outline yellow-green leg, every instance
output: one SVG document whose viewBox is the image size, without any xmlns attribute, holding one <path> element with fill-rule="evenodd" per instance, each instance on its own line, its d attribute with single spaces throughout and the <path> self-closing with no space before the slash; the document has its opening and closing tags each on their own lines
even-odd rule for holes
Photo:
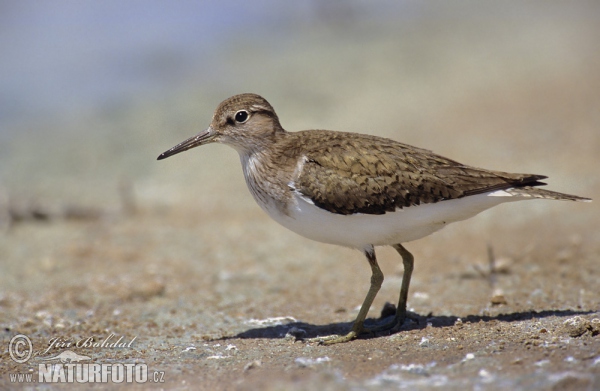
<svg viewBox="0 0 600 391">
<path fill-rule="evenodd" d="M 356 319 L 351 330 L 348 334 L 342 336 L 338 335 L 333 335 L 308 339 L 307 342 L 319 342 L 327 345 L 351 341 L 357 337 L 364 329 L 363 325 L 369 310 L 381 286 L 384 279 L 383 273 L 380 269 L 376 259 L 375 252 L 373 246 L 369 246 L 364 252 L 371 267 L 372 272 L 370 288 L 362 304 Z"/>
<path fill-rule="evenodd" d="M 414 256 L 400 244 L 392 245 L 402 257 L 404 270 L 398 304 L 395 316 L 392 321 L 377 327 L 371 328 L 366 331 L 373 332 L 389 330 L 394 331 L 398 330 L 402 325 L 406 317 L 407 298 L 408 296 L 409 287 L 414 265 Z"/>
<path fill-rule="evenodd" d="M 402 282 L 398 305 L 395 318 L 397 324 L 402 325 L 406 316 L 407 299 L 408 295 L 409 287 L 414 265 L 414 256 L 400 244 L 398 244 L 393 246 L 401 256 L 403 260 L 403 265 L 404 269 Z"/>
</svg>

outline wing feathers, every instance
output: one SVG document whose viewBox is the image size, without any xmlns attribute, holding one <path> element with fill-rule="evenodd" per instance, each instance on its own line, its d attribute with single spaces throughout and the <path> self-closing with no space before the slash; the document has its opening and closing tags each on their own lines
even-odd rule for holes
<svg viewBox="0 0 600 391">
<path fill-rule="evenodd" d="M 541 175 L 504 173 L 467 166 L 435 154 L 427 150 L 416 148 L 390 140 L 367 135 L 347 134 L 339 132 L 311 131 L 311 140 L 317 136 L 321 139 L 311 148 L 305 144 L 303 149 L 306 153 L 302 168 L 296 171 L 292 180 L 294 189 L 320 207 L 331 212 L 344 215 L 357 213 L 380 214 L 425 203 L 431 203 L 498 190 L 522 187 L 524 192 L 544 184 L 540 180 L 547 177 Z"/>
</svg>

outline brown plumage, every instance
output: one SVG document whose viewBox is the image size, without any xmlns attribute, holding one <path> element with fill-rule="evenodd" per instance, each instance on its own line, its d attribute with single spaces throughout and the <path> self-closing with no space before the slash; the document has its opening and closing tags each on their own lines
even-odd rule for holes
<svg viewBox="0 0 600 391">
<path fill-rule="evenodd" d="M 397 310 L 393 321 L 374 330 L 398 330 L 405 318 L 407 296 L 413 265 L 413 257 L 400 243 L 425 237 L 454 221 L 464 220 L 500 203 L 531 198 L 582 201 L 590 199 L 537 188 L 546 177 L 541 175 L 505 173 L 467 166 L 429 151 L 384 138 L 362 134 L 315 130 L 288 133 L 284 130 L 272 106 L 263 98 L 254 94 L 240 94 L 223 101 L 216 110 L 209 128 L 177 145 L 159 156 L 159 160 L 200 145 L 217 142 L 232 146 L 239 152 L 248 188 L 258 203 L 272 218 L 291 230 L 310 239 L 362 249 L 372 269 L 371 286 L 350 332 L 343 336 L 333 336 L 317 339 L 326 343 L 345 342 L 357 337 L 364 330 L 363 323 L 383 280 L 375 255 L 374 245 L 392 245 L 403 258 L 404 273 Z"/>
<path fill-rule="evenodd" d="M 262 162 L 269 173 L 256 172 L 263 182 L 269 182 L 270 191 L 277 193 L 280 202 L 285 203 L 288 198 L 288 185 L 293 183 L 294 189 L 312 200 L 316 206 L 333 213 L 345 215 L 358 213 L 369 214 L 382 214 L 402 208 L 454 199 L 497 190 L 520 188 L 519 193 L 524 196 L 562 200 L 586 200 L 586 198 L 534 188 L 546 184 L 539 181 L 548 177 L 542 175 L 506 173 L 467 166 L 429 151 L 385 138 L 362 134 L 321 130 L 310 130 L 291 133 L 284 131 L 272 106 L 263 98 L 255 94 L 241 94 L 228 99 L 221 104 L 214 114 L 211 128 L 215 130 L 237 124 L 233 115 L 244 108 L 256 121 L 251 132 L 226 132 L 216 135 L 214 140 L 231 145 L 235 148 L 259 156 L 265 148 L 269 148 L 269 156 L 262 156 Z M 164 158 L 180 151 L 177 146 L 158 157 Z M 296 170 L 300 158 L 304 159 L 302 171 Z"/>
<path fill-rule="evenodd" d="M 547 177 L 541 175 L 525 174 L 513 174 L 470 167 L 435 154 L 430 151 L 413 147 L 388 139 L 367 135 L 319 130 L 292 133 L 278 144 L 277 152 L 283 154 L 302 155 L 306 157 L 301 173 L 292 179 L 297 190 L 310 199 L 319 207 L 331 212 L 345 215 L 357 213 L 372 214 L 382 214 L 403 208 L 515 187 L 527 187 L 530 192 L 533 186 L 545 185 L 540 180 Z M 558 199 L 578 199 L 579 197 L 547 192 L 546 196 Z"/>
</svg>

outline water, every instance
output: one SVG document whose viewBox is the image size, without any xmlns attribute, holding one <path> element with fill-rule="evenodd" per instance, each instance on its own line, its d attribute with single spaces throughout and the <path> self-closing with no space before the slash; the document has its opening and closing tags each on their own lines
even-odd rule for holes
<svg viewBox="0 0 600 391">
<path fill-rule="evenodd" d="M 25 1 L 4 3 L 0 13 L 0 46 L 2 53 L 0 79 L 0 117 L 2 121 L 17 121 L 33 117 L 42 118 L 100 103 L 142 93 L 154 93 L 182 82 L 212 50 L 240 28 L 262 23 L 266 17 L 241 1 L 231 3 L 232 10 L 225 9 L 216 1 L 193 2 L 131 1 L 108 0 L 99 2 L 60 1 L 54 2 Z"/>
<path fill-rule="evenodd" d="M 363 17 L 376 14 L 389 15 L 390 10 L 398 9 L 397 2 L 379 1 L 376 6 L 349 5 L 343 2 L 280 2 L 273 0 L 261 0 L 249 2 L 238 0 L 224 2 L 216 0 L 171 2 L 156 0 L 107 0 L 90 2 L 70 1 L 42 1 L 24 0 L 16 2 L 0 2 L 0 137 L 6 136 L 10 129 L 7 125 L 24 121 L 56 118 L 109 102 L 114 105 L 137 96 L 158 97 L 186 83 L 192 76 L 198 77 L 199 72 L 207 81 L 219 76 L 220 64 L 215 63 L 214 54 L 220 47 L 236 38 L 254 36 L 258 39 L 268 35 L 275 36 L 274 41 L 285 41 L 284 33 L 290 25 L 309 24 L 319 19 L 345 18 L 357 14 Z"/>
</svg>

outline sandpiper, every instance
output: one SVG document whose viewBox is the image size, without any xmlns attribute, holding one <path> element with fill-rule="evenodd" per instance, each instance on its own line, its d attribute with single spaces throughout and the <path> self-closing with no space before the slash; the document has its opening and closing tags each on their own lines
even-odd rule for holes
<svg viewBox="0 0 600 391">
<path fill-rule="evenodd" d="M 331 335 L 311 340 L 329 344 L 351 341 L 363 332 L 384 330 L 397 331 L 405 320 L 407 298 L 414 260 L 412 254 L 401 244 L 424 237 L 453 222 L 469 218 L 489 208 L 505 202 L 533 199 L 587 201 L 591 199 L 540 189 L 544 175 L 506 173 L 467 166 L 428 151 L 388 139 L 364 134 L 319 130 L 288 132 L 283 129 L 272 106 L 262 96 L 247 93 L 228 98 L 219 105 L 208 128 L 161 154 L 159 160 L 201 145 L 216 142 L 226 144 L 236 149 L 240 157 L 247 186 L 260 207 L 281 225 L 309 239 L 358 249 L 364 253 L 372 270 L 370 287 L 350 332 L 345 335 Z M 364 329 L 364 321 L 384 278 L 377 262 L 374 246 L 392 245 L 402 257 L 404 270 L 396 313 L 391 322 L 370 330 Z"/>
</svg>

